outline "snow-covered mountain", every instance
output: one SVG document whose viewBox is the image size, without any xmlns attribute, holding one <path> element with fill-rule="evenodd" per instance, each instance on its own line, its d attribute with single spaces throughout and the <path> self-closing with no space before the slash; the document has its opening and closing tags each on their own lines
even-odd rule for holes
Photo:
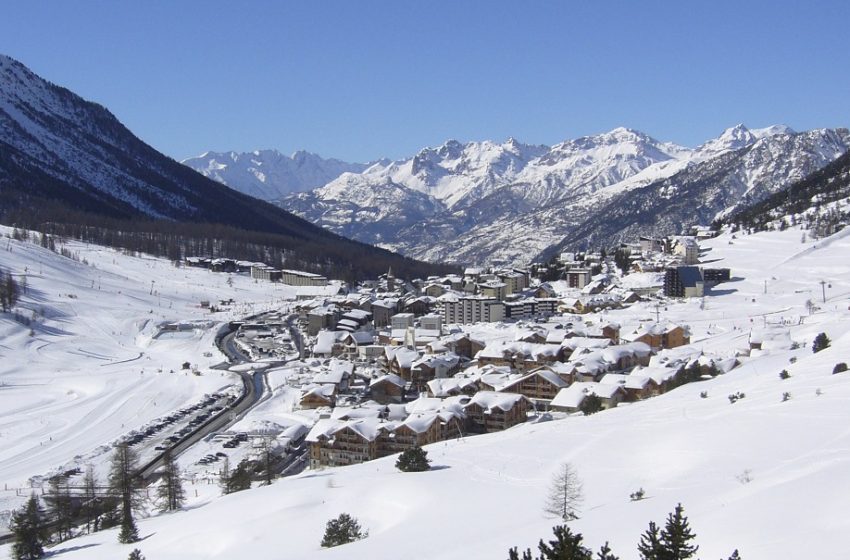
<svg viewBox="0 0 850 560">
<path fill-rule="evenodd" d="M 645 211 L 681 188 L 680 182 L 692 180 L 694 166 L 704 174 L 722 174 L 724 187 L 709 205 L 697 199 L 690 200 L 690 212 L 675 216 L 677 225 L 709 219 L 739 203 L 754 201 L 827 164 L 850 147 L 850 137 L 846 129 L 812 131 L 799 134 L 783 125 L 751 130 L 740 124 L 694 149 L 659 141 L 638 131 L 621 128 L 602 134 L 566 141 L 551 147 L 526 145 L 510 138 L 506 143 L 449 141 L 437 148 L 426 148 L 410 159 L 372 165 L 360 174 L 348 173 L 313 191 L 291 195 L 280 202 L 285 208 L 333 231 L 427 260 L 469 262 L 524 262 L 571 235 L 579 224 L 608 222 L 610 204 L 619 199 L 638 200 Z M 654 227 L 643 214 L 632 217 L 650 231 Z M 615 240 L 596 237 L 602 243 Z"/>
<path fill-rule="evenodd" d="M 199 156 L 187 159 L 181 162 L 210 178 L 251 196 L 264 200 L 276 200 L 295 192 L 299 192 L 323 186 L 346 172 L 359 173 L 366 169 L 370 164 L 350 163 L 334 159 L 326 159 L 307 151 L 298 151 L 290 156 L 281 153 L 276 150 L 259 150 L 251 152 L 207 152 Z"/>
<path fill-rule="evenodd" d="M 169 221 L 224 225 L 250 232 L 254 243 L 285 248 L 293 267 L 309 266 L 320 259 L 358 272 L 372 265 L 386 271 L 388 265 L 399 271 L 414 263 L 397 255 L 342 238 L 278 207 L 238 192 L 204 176 L 160 153 L 139 139 L 103 106 L 85 100 L 68 90 L 46 81 L 15 60 L 0 54 L 0 217 L 35 224 L 57 220 L 88 225 L 103 223 L 103 218 L 140 220 L 165 219 Z M 310 158 L 297 156 L 294 161 L 306 161 Z M 221 230 L 214 235 L 228 236 L 227 231 Z M 368 271 L 374 276 L 378 268 Z"/>
</svg>

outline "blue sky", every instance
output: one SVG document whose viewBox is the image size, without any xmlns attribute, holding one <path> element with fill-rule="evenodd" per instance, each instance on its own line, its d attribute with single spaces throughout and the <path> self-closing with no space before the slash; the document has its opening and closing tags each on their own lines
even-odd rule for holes
<svg viewBox="0 0 850 560">
<path fill-rule="evenodd" d="M 847 32 L 850 2 L 664 2 L 642 1 L 541 2 L 527 1 L 355 1 L 251 2 L 189 1 L 7 2 L 0 18 L 0 52 L 13 56 L 46 78 L 110 108 L 134 133 L 177 160 L 209 150 L 276 148 L 288 153 L 300 148 L 352 161 L 413 155 L 420 147 L 440 144 L 447 139 L 471 140 L 516 138 L 527 143 L 552 143 L 621 126 L 635 127 L 660 139 L 695 146 L 740 121 L 754 128 L 782 122 L 799 130 L 850 125 L 850 49 Z"/>
</svg>

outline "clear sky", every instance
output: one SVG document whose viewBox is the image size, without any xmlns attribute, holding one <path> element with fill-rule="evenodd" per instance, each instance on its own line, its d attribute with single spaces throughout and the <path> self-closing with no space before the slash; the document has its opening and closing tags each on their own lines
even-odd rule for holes
<svg viewBox="0 0 850 560">
<path fill-rule="evenodd" d="M 755 128 L 783 122 L 798 130 L 850 125 L 850 2 L 844 1 L 576 1 L 332 1 L 304 0 L 300 2 L 151 0 L 139 1 L 18 1 L 0 3 L 0 52 L 16 58 L 42 76 L 110 108 L 136 135 L 178 160 L 210 150 L 276 148 L 287 153 L 300 149 L 352 161 L 404 157 L 448 139 L 502 141 L 511 136 L 523 142 L 548 144 L 621 126 L 636 128 L 660 139 L 694 146 L 739 122 Z"/>
</svg>

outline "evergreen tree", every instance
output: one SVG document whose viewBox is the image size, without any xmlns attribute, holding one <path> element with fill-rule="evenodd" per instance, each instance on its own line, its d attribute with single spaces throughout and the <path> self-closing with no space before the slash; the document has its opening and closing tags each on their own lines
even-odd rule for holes
<svg viewBox="0 0 850 560">
<path fill-rule="evenodd" d="M 321 542 L 321 546 L 327 548 L 349 543 L 364 538 L 368 536 L 368 532 L 364 531 L 358 521 L 346 513 L 341 513 L 338 517 L 327 522 L 325 533 Z"/>
<path fill-rule="evenodd" d="M 430 470 L 430 461 L 427 457 L 427 452 L 418 446 L 414 447 L 406 450 L 400 454 L 395 464 L 396 468 L 403 472 L 420 472 Z"/>
<path fill-rule="evenodd" d="M 157 496 L 160 500 L 160 507 L 162 511 L 173 511 L 181 508 L 185 500 L 185 494 L 182 484 L 179 468 L 169 449 L 163 454 L 163 461 L 164 465 L 160 485 L 157 490 Z"/>
<path fill-rule="evenodd" d="M 145 557 L 144 557 L 139 549 L 134 549 L 130 554 L 128 557 L 128 560 L 145 560 Z"/>
<path fill-rule="evenodd" d="M 133 511 L 141 507 L 143 482 L 137 474 L 138 469 L 137 464 L 138 460 L 135 452 L 125 444 L 116 446 L 112 459 L 110 478 L 110 493 L 115 497 L 118 504 L 121 529 L 118 540 L 123 543 L 131 543 L 139 539 L 133 516 Z"/>
<path fill-rule="evenodd" d="M 509 550 L 509 556 L 508 560 L 534 560 L 531 554 L 530 549 L 527 549 L 523 552 L 521 558 L 519 555 L 516 547 L 514 547 Z"/>
<path fill-rule="evenodd" d="M 619 560 L 619 557 L 613 554 L 609 546 L 609 543 L 606 541 L 604 545 L 600 549 L 597 553 L 596 560 Z"/>
<path fill-rule="evenodd" d="M 583 486 L 575 470 L 570 463 L 563 463 L 555 474 L 551 482 L 544 511 L 565 521 L 577 519 L 579 509 L 583 500 Z"/>
<path fill-rule="evenodd" d="M 139 541 L 138 529 L 132 514 L 128 515 L 125 512 L 122 516 L 121 523 L 121 527 L 119 532 L 118 541 L 124 544 L 134 543 Z"/>
<path fill-rule="evenodd" d="M 600 411 L 603 409 L 603 404 L 601 398 L 593 392 L 583 399 L 580 405 L 580 411 L 585 415 L 590 415 Z"/>
<path fill-rule="evenodd" d="M 538 546 L 540 553 L 539 560 L 592 560 L 592 551 L 582 545 L 583 536 L 579 533 L 572 533 L 570 529 L 565 524 L 552 528 L 556 538 L 552 540 L 547 544 L 541 540 Z"/>
<path fill-rule="evenodd" d="M 821 332 L 816 337 L 813 342 L 812 351 L 816 353 L 827 348 L 831 346 L 831 341 L 825 333 Z"/>
<path fill-rule="evenodd" d="M 228 474 L 222 474 L 222 489 L 224 494 L 228 494 L 244 490 L 250 489 L 252 480 L 251 468 L 249 463 L 245 458 Z"/>
<path fill-rule="evenodd" d="M 10 525 L 15 540 L 12 549 L 12 557 L 16 560 L 32 560 L 40 558 L 44 555 L 43 544 L 48 541 L 45 516 L 37 497 L 33 493 L 22 511 L 13 512 Z"/>
<path fill-rule="evenodd" d="M 692 531 L 689 525 L 687 517 L 683 513 L 684 509 L 682 505 L 678 504 L 673 512 L 668 515 L 665 526 L 660 535 L 661 540 L 665 553 L 663 560 L 683 560 L 694 557 L 699 547 L 696 545 L 691 544 L 696 535 Z"/>
<path fill-rule="evenodd" d="M 663 546 L 660 539 L 659 530 L 655 522 L 650 522 L 649 527 L 645 533 L 641 535 L 640 541 L 638 545 L 638 550 L 641 560 L 667 560 L 664 555 Z"/>
</svg>

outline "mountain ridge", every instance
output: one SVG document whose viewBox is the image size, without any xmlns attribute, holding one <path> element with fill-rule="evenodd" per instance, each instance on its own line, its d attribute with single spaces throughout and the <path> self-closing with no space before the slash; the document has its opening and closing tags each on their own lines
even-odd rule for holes
<svg viewBox="0 0 850 560">
<path fill-rule="evenodd" d="M 315 190 L 290 195 L 279 202 L 282 206 L 328 229 L 426 260 L 494 264 L 523 262 L 563 243 L 582 222 L 604 222 L 612 201 L 635 198 L 627 192 L 655 184 L 655 189 L 641 190 L 638 195 L 653 196 L 659 205 L 672 177 L 689 178 L 687 171 L 692 166 L 712 167 L 711 161 L 739 161 L 725 155 L 758 147 L 759 161 L 742 160 L 739 168 L 725 170 L 731 196 L 721 197 L 727 206 L 712 205 L 679 210 L 675 220 L 680 224 L 713 219 L 720 212 L 734 210 L 737 204 L 748 204 L 820 168 L 850 148 L 850 138 L 844 129 L 821 129 L 799 133 L 782 124 L 753 130 L 739 123 L 694 149 L 659 141 L 644 133 L 623 127 L 602 134 L 564 141 L 551 147 L 521 144 L 514 139 L 501 143 L 489 141 L 461 143 L 452 139 L 439 146 L 420 150 L 415 156 L 385 164 L 376 164 L 359 174 L 347 173 Z M 617 243 L 621 237 L 603 228 L 596 232 L 599 243 Z M 656 229 L 668 234 L 669 224 Z"/>
<path fill-rule="evenodd" d="M 28 218 L 30 226 L 60 220 L 74 219 L 92 222 L 102 218 L 125 220 L 164 220 L 169 223 L 216 224 L 239 230 L 261 234 L 264 242 L 272 241 L 292 265 L 320 271 L 330 262 L 355 277 L 361 270 L 375 276 L 392 261 L 394 270 L 428 272 L 432 267 L 343 237 L 319 227 L 274 205 L 250 197 L 209 179 L 157 151 L 134 135 L 108 110 L 38 76 L 21 63 L 7 56 L 0 56 L 0 210 L 4 220 Z"/>
</svg>

